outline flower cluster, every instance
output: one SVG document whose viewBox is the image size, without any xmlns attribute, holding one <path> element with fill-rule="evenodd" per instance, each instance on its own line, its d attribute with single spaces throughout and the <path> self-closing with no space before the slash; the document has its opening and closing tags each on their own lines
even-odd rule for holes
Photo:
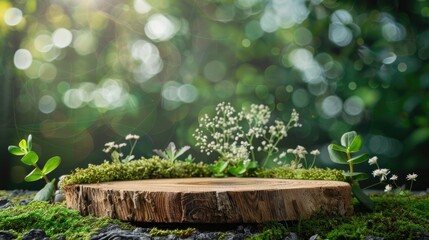
<svg viewBox="0 0 429 240">
<path fill-rule="evenodd" d="M 285 152 L 280 153 L 277 157 L 273 159 L 273 162 L 277 163 L 279 165 L 287 166 L 293 168 L 302 168 L 303 166 L 306 168 L 311 168 L 314 166 L 315 160 L 318 155 L 320 155 L 320 151 L 316 149 L 317 150 L 312 150 L 309 154 L 308 151 L 302 146 L 298 145 L 295 149 L 290 148 Z M 313 157 L 312 163 L 308 166 L 307 158 L 308 154 L 312 155 Z M 292 159 L 288 161 L 287 154 L 292 155 Z M 304 162 L 304 166 L 303 164 L 302 162 Z"/>
<path fill-rule="evenodd" d="M 244 108 L 238 113 L 230 104 L 222 102 L 218 104 L 215 110 L 215 116 L 212 117 L 207 114 L 200 119 L 200 124 L 193 135 L 197 141 L 196 146 L 200 148 L 201 152 L 205 153 L 209 155 L 214 152 L 219 154 L 221 158 L 238 161 L 255 161 L 255 156 L 256 152 L 265 152 L 266 154 L 263 164 L 264 167 L 274 153 L 279 151 L 277 146 L 280 141 L 287 136 L 288 131 L 292 128 L 302 126 L 299 122 L 299 114 L 293 109 L 290 120 L 286 125 L 283 121 L 276 120 L 273 125 L 268 125 L 271 116 L 271 112 L 268 106 L 252 104 L 249 110 Z"/>
<path fill-rule="evenodd" d="M 126 147 L 128 143 L 121 143 L 109 142 L 105 144 L 105 149 L 101 150 L 107 154 L 111 153 L 112 161 L 117 162 L 127 162 L 133 160 L 136 156 L 132 155 L 133 151 L 140 136 L 131 134 L 128 134 L 125 138 L 125 140 L 129 141 L 131 148 L 129 153 L 124 159 L 124 153 L 122 152 L 122 148 Z"/>
<path fill-rule="evenodd" d="M 384 191 L 385 192 L 390 192 L 393 190 L 393 186 L 394 186 L 398 189 L 400 189 L 396 181 L 398 180 L 398 176 L 394 174 L 393 173 L 389 179 L 388 179 L 388 175 L 391 173 L 389 169 L 384 168 L 380 168 L 379 164 L 378 163 L 378 158 L 379 157 L 375 156 L 368 160 L 368 164 L 371 165 L 376 165 L 377 169 L 373 170 L 372 174 L 374 178 L 375 177 L 377 177 L 381 178 L 379 182 L 369 187 L 371 187 L 381 183 L 385 183 L 386 185 Z M 409 190 L 411 191 L 412 189 L 412 184 L 414 180 L 415 182 L 418 175 L 414 173 L 413 174 L 409 174 L 406 176 L 406 180 L 411 181 Z M 387 179 L 393 183 L 391 184 L 386 183 Z"/>
</svg>

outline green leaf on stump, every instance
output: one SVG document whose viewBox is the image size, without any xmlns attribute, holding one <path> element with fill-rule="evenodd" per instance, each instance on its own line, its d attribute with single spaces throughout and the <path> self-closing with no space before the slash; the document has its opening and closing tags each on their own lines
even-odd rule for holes
<svg viewBox="0 0 429 240">
<path fill-rule="evenodd" d="M 27 175 L 24 179 L 25 181 L 30 182 L 36 181 L 42 178 L 43 176 L 42 171 L 40 169 L 36 168 L 34 170 Z"/>
<path fill-rule="evenodd" d="M 52 198 L 54 191 L 55 185 L 55 179 L 52 180 L 52 181 L 48 183 L 35 195 L 34 200 L 43 201 L 48 201 Z"/>
<path fill-rule="evenodd" d="M 332 148 L 334 148 L 334 144 L 330 144 L 328 147 L 328 151 L 331 161 L 336 162 L 334 163 L 344 164 L 348 164 L 347 159 L 347 154 L 345 152 L 337 151 Z"/>
<path fill-rule="evenodd" d="M 21 158 L 21 160 L 24 164 L 28 165 L 33 166 L 36 164 L 39 159 L 39 156 L 33 151 L 31 151 L 29 152 Z"/>
<path fill-rule="evenodd" d="M 53 156 L 55 157 L 50 158 L 46 163 L 43 168 L 42 171 L 43 174 L 46 175 L 51 172 L 58 167 L 61 162 L 61 158 L 57 156 Z"/>
</svg>

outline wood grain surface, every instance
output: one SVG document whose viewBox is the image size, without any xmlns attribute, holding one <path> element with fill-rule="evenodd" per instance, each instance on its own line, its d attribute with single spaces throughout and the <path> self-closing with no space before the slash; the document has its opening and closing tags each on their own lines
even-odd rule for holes
<svg viewBox="0 0 429 240">
<path fill-rule="evenodd" d="M 69 185 L 64 188 L 67 206 L 72 209 L 78 210 L 81 214 L 115 218 L 126 221 L 141 222 L 190 223 L 257 223 L 271 221 L 279 221 L 305 219 L 310 217 L 314 212 L 325 212 L 330 214 L 349 215 L 353 212 L 350 187 L 349 183 L 334 181 L 293 180 L 260 178 L 184 178 L 182 179 L 155 179 L 132 181 L 122 181 L 93 184 L 83 184 Z"/>
</svg>

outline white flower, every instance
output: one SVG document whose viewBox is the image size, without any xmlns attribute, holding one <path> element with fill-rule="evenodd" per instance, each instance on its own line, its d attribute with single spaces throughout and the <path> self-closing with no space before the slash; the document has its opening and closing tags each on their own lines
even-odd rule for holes
<svg viewBox="0 0 429 240">
<path fill-rule="evenodd" d="M 389 184 L 385 186 L 385 188 L 384 192 L 390 192 L 392 190 L 392 186 Z"/>
<path fill-rule="evenodd" d="M 109 142 L 105 144 L 106 147 L 113 148 L 115 144 L 115 142 Z"/>
<path fill-rule="evenodd" d="M 127 140 L 138 140 L 140 137 L 141 136 L 130 134 L 129 134 L 124 138 Z"/>
<path fill-rule="evenodd" d="M 416 179 L 418 176 L 418 175 L 414 173 L 412 174 L 408 174 L 406 177 L 407 180 L 412 181 L 416 181 Z"/>
<path fill-rule="evenodd" d="M 394 181 L 398 179 L 398 176 L 396 175 L 391 175 L 393 176 L 389 179 L 393 181 Z"/>
<path fill-rule="evenodd" d="M 314 156 L 320 155 L 320 151 L 317 149 L 310 152 L 311 155 L 316 155 Z"/>
<path fill-rule="evenodd" d="M 377 169 L 372 172 L 372 175 L 375 177 L 380 177 L 380 181 L 382 181 L 386 180 L 387 176 L 390 172 L 389 169 L 387 169 L 383 168 L 385 169 Z"/>
<path fill-rule="evenodd" d="M 377 156 L 375 156 L 371 158 L 368 160 L 369 165 L 377 164 L 377 160 L 378 160 Z"/>
</svg>

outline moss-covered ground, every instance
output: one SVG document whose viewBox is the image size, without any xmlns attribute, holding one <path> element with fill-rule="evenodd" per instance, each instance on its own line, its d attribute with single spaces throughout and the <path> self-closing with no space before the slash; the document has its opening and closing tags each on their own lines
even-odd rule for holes
<svg viewBox="0 0 429 240">
<path fill-rule="evenodd" d="M 297 233 L 300 239 L 308 239 L 315 234 L 319 235 L 321 239 L 362 239 L 369 235 L 381 237 L 385 239 L 419 239 L 419 233 L 429 233 L 429 195 L 421 196 L 404 196 L 388 194 L 370 196 L 375 203 L 375 209 L 371 212 L 364 210 L 356 201 L 354 205 L 355 213 L 348 217 L 317 215 L 310 219 L 294 222 L 261 224 L 256 227 L 259 233 L 251 239 L 282 239 L 290 232 Z M 52 240 L 59 236 L 64 236 L 68 239 L 87 239 L 98 230 L 113 222 L 125 229 L 133 229 L 132 225 L 107 218 L 83 217 L 75 211 L 66 208 L 64 204 L 51 204 L 44 202 L 34 202 L 23 206 L 15 206 L 0 210 L 0 230 L 12 231 L 19 240 L 23 234 L 31 229 L 42 228 Z M 155 158 L 133 161 L 126 164 L 105 162 L 99 165 L 90 165 L 84 169 L 78 169 L 61 181 L 61 185 L 81 183 L 90 183 L 123 180 L 130 180 L 158 178 L 201 177 L 209 177 L 208 165 L 201 163 L 172 162 Z M 295 179 L 344 180 L 340 170 L 322 169 L 315 168 L 309 169 L 293 169 L 281 167 L 253 172 L 250 176 L 255 177 L 261 177 Z M 194 230 L 190 228 L 167 230 L 154 228 L 150 235 L 156 236 L 174 234 L 184 237 L 189 236 Z M 0 197 L 6 193 L 0 191 Z M 222 234 L 218 235 L 222 238 Z"/>
<path fill-rule="evenodd" d="M 260 233 L 250 239 L 282 239 L 290 232 L 297 233 L 300 239 L 308 239 L 315 234 L 319 235 L 321 239 L 362 239 L 369 235 L 381 237 L 385 239 L 419 239 L 419 233 L 428 233 L 429 225 L 429 195 L 423 196 L 412 196 L 408 197 L 388 195 L 370 196 L 375 203 L 375 208 L 373 212 L 364 211 L 356 201 L 354 216 L 342 217 L 321 215 L 315 216 L 311 219 L 294 222 L 261 224 L 256 227 Z M 62 204 L 52 204 L 44 202 L 33 202 L 24 206 L 16 206 L 0 210 L 0 229 L 12 231 L 19 240 L 24 232 L 37 228 L 44 229 L 50 238 L 54 239 L 59 236 L 64 236 L 68 239 L 87 239 L 98 230 L 111 223 L 119 224 L 124 229 L 136 228 L 129 224 L 106 218 L 97 218 L 88 216 L 82 217 L 75 211 L 68 209 Z M 150 235 L 159 236 L 173 234 L 183 237 L 191 235 L 194 228 L 188 228 L 173 230 L 167 230 L 154 228 Z"/>
</svg>

